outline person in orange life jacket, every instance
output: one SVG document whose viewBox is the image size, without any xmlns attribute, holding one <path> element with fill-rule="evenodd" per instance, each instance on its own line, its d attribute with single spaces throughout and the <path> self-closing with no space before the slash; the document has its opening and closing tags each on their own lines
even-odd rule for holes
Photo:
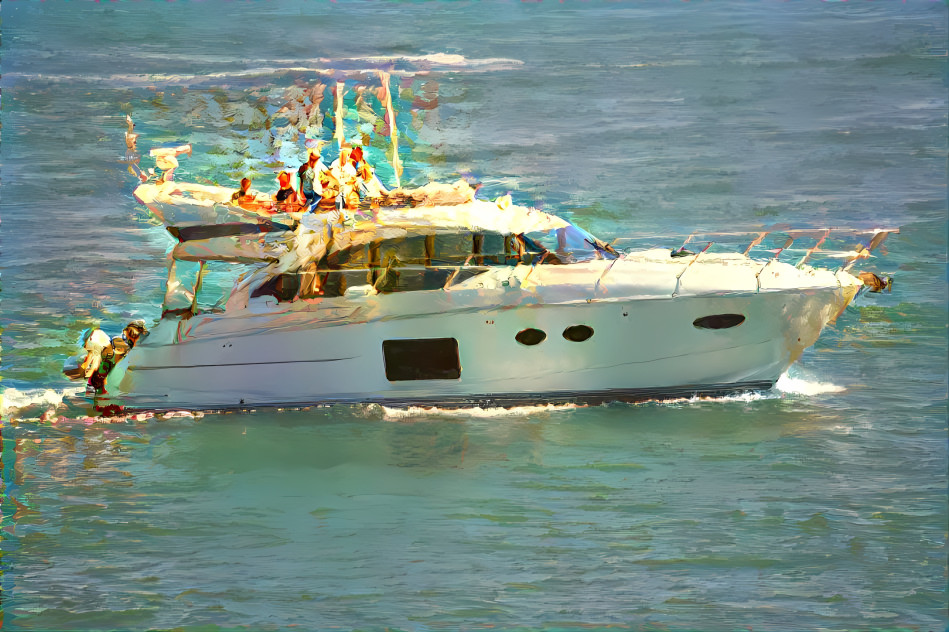
<svg viewBox="0 0 949 632">
<path fill-rule="evenodd" d="M 278 207 L 288 208 L 297 205 L 297 193 L 293 188 L 290 182 L 291 178 L 290 173 L 281 170 L 277 177 L 279 188 L 274 197 Z"/>
<path fill-rule="evenodd" d="M 250 191 L 251 181 L 250 179 L 245 177 L 240 180 L 240 189 L 231 196 L 231 202 L 237 204 L 255 201 L 255 194 Z"/>
</svg>

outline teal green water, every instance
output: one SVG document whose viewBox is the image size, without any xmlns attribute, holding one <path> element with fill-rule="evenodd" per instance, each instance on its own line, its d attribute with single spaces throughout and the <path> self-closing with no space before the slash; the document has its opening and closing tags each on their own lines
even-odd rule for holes
<svg viewBox="0 0 949 632">
<path fill-rule="evenodd" d="M 37 3 L 9 0 L 4 8 L 2 194 L 3 461 L 2 624 L 9 630 L 842 630 L 942 630 L 947 628 L 947 201 L 946 3 L 433 3 L 191 2 Z M 482 182 L 484 198 L 511 193 L 515 201 L 561 212 L 606 240 L 634 236 L 640 244 L 677 248 L 692 231 L 748 230 L 786 223 L 798 227 L 900 228 L 864 268 L 895 277 L 892 294 L 862 295 L 769 393 L 721 399 L 591 407 L 402 411 L 363 406 L 153 418 L 93 419 L 59 372 L 81 329 L 95 323 L 115 333 L 131 318 L 157 319 L 170 237 L 133 198 L 125 156 L 125 115 L 132 113 L 143 154 L 153 145 L 192 142 L 195 155 L 181 159 L 178 178 L 232 184 L 249 171 L 264 191 L 281 165 L 295 167 L 303 144 L 283 108 L 304 87 L 375 67 L 394 71 L 407 183 L 467 177 Z"/>
<path fill-rule="evenodd" d="M 323 409 L 267 414 L 233 414 L 137 423 L 16 427 L 16 469 L 7 473 L 19 493 L 16 533 L 5 540 L 14 629 L 270 629 L 463 629 L 491 626 L 507 629 L 625 628 L 724 629 L 935 629 L 942 615 L 945 557 L 944 453 L 938 435 L 945 432 L 938 407 L 920 416 L 914 427 L 833 410 L 807 396 L 781 398 L 477 413 Z"/>
</svg>

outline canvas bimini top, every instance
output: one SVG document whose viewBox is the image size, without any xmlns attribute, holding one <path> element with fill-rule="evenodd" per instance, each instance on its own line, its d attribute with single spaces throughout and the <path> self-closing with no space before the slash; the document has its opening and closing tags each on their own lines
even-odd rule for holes
<svg viewBox="0 0 949 632">
<path fill-rule="evenodd" d="M 609 246 L 562 218 L 526 207 L 474 200 L 463 204 L 407 208 L 382 208 L 347 221 L 338 212 L 300 215 L 294 227 L 278 221 L 266 221 L 258 224 L 236 223 L 201 226 L 169 227 L 169 231 L 180 241 L 171 254 L 178 261 L 280 262 L 280 268 L 285 271 L 305 266 L 329 254 L 378 242 L 385 242 L 417 236 L 488 233 L 504 236 L 558 233 L 561 246 L 574 250 L 609 251 Z"/>
</svg>

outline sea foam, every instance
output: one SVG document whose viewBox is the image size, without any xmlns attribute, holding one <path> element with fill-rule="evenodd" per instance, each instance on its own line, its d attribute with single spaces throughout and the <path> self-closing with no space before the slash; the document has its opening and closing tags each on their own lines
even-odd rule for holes
<svg viewBox="0 0 949 632">
<path fill-rule="evenodd" d="M 800 378 L 792 377 L 785 373 L 777 381 L 774 388 L 778 391 L 788 394 L 810 396 L 823 394 L 844 392 L 846 388 L 831 383 L 821 382 Z"/>
<path fill-rule="evenodd" d="M 498 418 L 525 417 L 545 413 L 558 412 L 574 410 L 583 406 L 576 404 L 540 404 L 538 405 L 483 408 L 479 407 L 449 408 L 410 406 L 406 408 L 398 408 L 383 406 L 379 406 L 383 414 L 383 420 L 390 421 L 402 421 L 421 418 L 441 417 L 456 418 Z"/>
<path fill-rule="evenodd" d="M 62 405 L 64 398 L 81 395 L 84 391 L 84 387 L 71 387 L 60 391 L 51 389 L 33 389 L 21 390 L 14 388 L 6 388 L 0 395 L 0 416 L 18 418 L 22 413 L 42 408 L 56 408 Z"/>
</svg>

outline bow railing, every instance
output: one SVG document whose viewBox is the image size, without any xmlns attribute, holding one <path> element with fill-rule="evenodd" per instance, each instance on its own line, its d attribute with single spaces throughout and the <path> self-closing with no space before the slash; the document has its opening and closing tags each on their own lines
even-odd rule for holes
<svg viewBox="0 0 949 632">
<path fill-rule="evenodd" d="M 888 236 L 899 232 L 899 228 L 814 228 L 794 229 L 783 226 L 776 226 L 758 230 L 718 232 L 694 232 L 687 235 L 641 235 L 634 237 L 616 239 L 610 242 L 611 246 L 625 250 L 639 250 L 645 248 L 677 246 L 670 251 L 673 256 L 691 256 L 690 266 L 701 254 L 715 248 L 730 252 L 740 252 L 753 258 L 766 258 L 770 261 L 785 257 L 786 261 L 800 267 L 812 260 L 817 264 L 846 271 L 853 267 L 859 260 L 870 258 L 876 250 L 886 255 L 884 243 Z M 694 251 L 688 248 L 693 242 L 697 244 L 706 242 L 705 246 Z M 837 266 L 830 265 L 830 261 L 837 261 Z"/>
</svg>

